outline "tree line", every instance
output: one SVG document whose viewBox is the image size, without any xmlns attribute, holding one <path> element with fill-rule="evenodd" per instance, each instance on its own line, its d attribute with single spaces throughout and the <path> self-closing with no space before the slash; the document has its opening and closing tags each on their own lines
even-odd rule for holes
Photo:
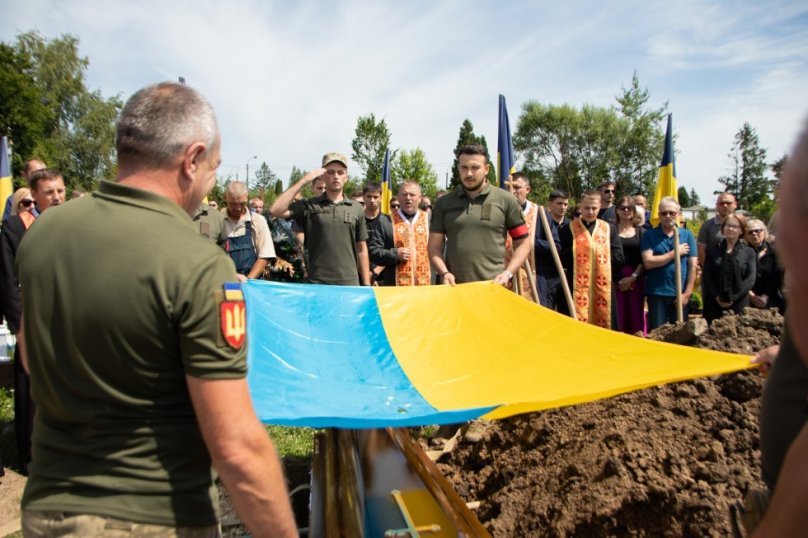
<svg viewBox="0 0 808 538">
<path fill-rule="evenodd" d="M 33 31 L 20 34 L 13 43 L 0 43 L 0 127 L 13 143 L 12 169 L 18 173 L 26 159 L 37 158 L 62 171 L 69 189 L 92 190 L 100 180 L 115 176 L 114 124 L 123 104 L 119 95 L 104 98 L 100 91 L 87 88 L 85 74 L 90 61 L 79 54 L 79 39 L 68 34 L 50 40 Z M 534 201 L 543 202 L 551 190 L 562 189 L 574 197 L 606 180 L 614 181 L 620 193 L 651 195 L 655 183 L 664 140 L 662 125 L 669 106 L 651 107 L 649 90 L 642 88 L 635 72 L 629 86 L 621 89 L 611 107 L 556 105 L 532 100 L 523 103 L 513 136 L 517 162 L 532 180 Z M 422 148 L 396 148 L 391 145 L 392 133 L 385 119 L 372 113 L 358 117 L 350 155 L 361 168 L 361 174 L 354 174 L 345 191 L 350 193 L 369 181 L 381 182 L 385 151 L 390 150 L 393 188 L 406 178 L 419 182 L 426 196 L 434 196 L 438 189 L 438 177 Z M 736 194 L 740 208 L 765 216 L 773 210 L 773 188 L 786 156 L 771 164 L 754 128 L 746 122 L 735 135 L 728 157 L 728 173 L 715 181 L 725 190 Z M 250 186 L 251 196 L 259 196 L 271 202 L 284 188 L 304 175 L 305 171 L 294 167 L 285 186 L 265 161 L 259 167 Z M 455 150 L 467 144 L 483 144 L 495 153 L 483 136 L 476 135 L 470 119 L 461 123 Z M 699 202 L 694 189 L 679 188 L 680 201 L 685 207 Z M 449 187 L 459 186 L 456 158 Z M 214 191 L 216 197 L 230 179 L 224 178 Z M 492 165 L 489 180 L 495 182 L 496 173 Z"/>
</svg>

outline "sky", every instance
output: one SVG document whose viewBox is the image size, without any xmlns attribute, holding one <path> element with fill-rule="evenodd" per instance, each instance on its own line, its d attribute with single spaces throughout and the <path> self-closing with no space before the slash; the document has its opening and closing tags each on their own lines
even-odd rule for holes
<svg viewBox="0 0 808 538">
<path fill-rule="evenodd" d="M 286 182 L 293 166 L 307 170 L 318 168 L 322 154 L 335 150 L 350 155 L 357 117 L 373 113 L 389 125 L 392 148 L 422 148 L 443 184 L 450 171 L 460 126 L 467 117 L 496 153 L 498 94 L 506 96 L 511 127 L 515 131 L 522 104 L 532 99 L 544 104 L 609 107 L 635 72 L 650 95 L 649 107 L 657 108 L 668 102 L 676 136 L 676 165 L 679 184 L 696 190 L 704 204 L 712 205 L 719 177 L 729 172 L 733 137 L 746 121 L 755 128 L 771 163 L 789 151 L 808 116 L 808 0 L 536 1 L 412 1 L 138 0 L 0 0 L 0 40 L 9 43 L 20 33 L 35 30 L 48 39 L 68 33 L 80 39 L 80 54 L 90 59 L 85 79 L 88 88 L 125 99 L 144 85 L 182 77 L 210 100 L 217 113 L 223 138 L 221 175 L 243 178 L 249 165 L 250 177 L 263 161 Z M 354 162 L 348 173 L 362 174 Z"/>
</svg>

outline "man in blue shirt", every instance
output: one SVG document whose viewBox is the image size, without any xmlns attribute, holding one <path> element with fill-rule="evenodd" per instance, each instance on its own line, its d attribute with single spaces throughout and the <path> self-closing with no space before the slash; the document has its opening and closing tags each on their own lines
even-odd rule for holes
<svg viewBox="0 0 808 538">
<path fill-rule="evenodd" d="M 680 211 L 680 204 L 672 197 L 663 197 L 659 204 L 659 225 L 645 233 L 641 240 L 641 254 L 646 273 L 645 292 L 647 299 L 649 315 L 649 331 L 668 322 L 673 323 L 677 322 L 674 238 L 674 232 L 679 231 L 679 252 L 681 260 L 682 296 L 682 303 L 685 316 L 687 315 L 687 305 L 693 290 L 696 276 L 697 254 L 697 244 L 691 231 L 676 226 Z"/>
</svg>

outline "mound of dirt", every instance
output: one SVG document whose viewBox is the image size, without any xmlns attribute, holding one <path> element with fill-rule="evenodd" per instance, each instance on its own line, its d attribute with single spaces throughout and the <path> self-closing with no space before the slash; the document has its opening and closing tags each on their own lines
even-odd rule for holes
<svg viewBox="0 0 808 538">
<path fill-rule="evenodd" d="M 477 516 L 494 536 L 729 536 L 728 506 L 741 498 L 748 487 L 762 485 L 759 478 L 758 417 L 763 379 L 755 369 L 733 374 L 656 387 L 593 403 L 472 425 L 471 431 L 437 461 L 440 469 L 466 501 L 481 501 Z M 692 328 L 663 326 L 651 338 L 681 341 L 690 339 L 697 347 L 748 354 L 779 342 L 783 321 L 775 311 L 748 310 L 743 316 L 730 315 L 714 322 L 709 329 L 691 321 Z M 441 440 L 435 439 L 427 449 L 440 449 Z"/>
</svg>

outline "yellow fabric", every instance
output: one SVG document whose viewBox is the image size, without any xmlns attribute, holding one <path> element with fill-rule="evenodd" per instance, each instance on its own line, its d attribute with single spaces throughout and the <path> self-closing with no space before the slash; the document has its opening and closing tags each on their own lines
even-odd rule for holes
<svg viewBox="0 0 808 538">
<path fill-rule="evenodd" d="M 586 402 L 659 384 L 740 370 L 749 367 L 750 357 L 661 343 L 581 323 L 528 301 L 489 281 L 461 285 L 399 288 L 376 288 L 375 292 L 386 333 L 400 365 L 412 383 L 430 404 L 439 409 L 445 410 L 502 405 L 485 417 L 489 419 Z M 492 333 L 489 329 L 491 319 L 499 319 L 504 326 L 520 327 L 518 331 Z"/>
<path fill-rule="evenodd" d="M 400 213 L 398 209 L 392 212 L 392 221 L 394 236 L 394 248 L 409 248 L 411 252 L 411 258 L 398 264 L 396 268 L 396 286 L 430 285 L 431 275 L 429 259 L 427 249 L 429 231 L 428 216 L 426 212 L 418 210 L 413 222 L 407 222 Z"/>
<path fill-rule="evenodd" d="M 13 188 L 12 179 L 9 175 L 4 177 L 0 178 L 0 202 L 2 205 L 0 210 L 4 210 L 8 198 L 13 195 Z"/>
<path fill-rule="evenodd" d="M 572 293 L 576 311 L 577 320 L 605 328 L 611 328 L 611 265 L 610 228 L 608 223 L 597 219 L 591 235 L 580 219 L 574 219 L 570 224 L 573 238 L 573 288 Z"/>
<path fill-rule="evenodd" d="M 678 192 L 677 181 L 674 172 L 674 164 L 670 163 L 665 166 L 660 168 L 653 201 L 651 208 L 650 219 L 652 226 L 657 226 L 659 222 L 658 208 L 659 202 L 663 197 L 670 196 L 678 200 Z"/>
</svg>

